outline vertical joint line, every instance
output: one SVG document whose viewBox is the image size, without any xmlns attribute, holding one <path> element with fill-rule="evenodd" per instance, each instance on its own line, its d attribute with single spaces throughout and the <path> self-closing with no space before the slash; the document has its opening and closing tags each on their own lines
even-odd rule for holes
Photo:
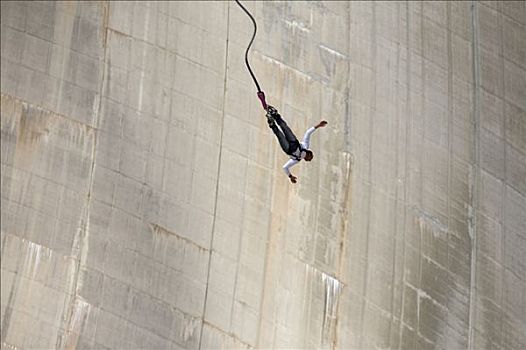
<svg viewBox="0 0 526 350">
<path fill-rule="evenodd" d="M 411 80 L 410 72 L 411 66 L 410 39 L 410 19 L 409 2 L 406 1 L 406 33 L 406 68 L 405 72 L 406 76 L 406 108 L 405 130 L 404 151 L 404 183 L 403 206 L 403 242 L 402 249 L 403 265 L 401 279 L 401 294 L 400 311 L 399 334 L 399 338 L 397 348 L 401 350 L 405 313 L 404 315 L 406 276 L 406 269 L 407 259 L 405 246 L 406 244 L 406 235 L 407 209 L 408 205 L 407 201 L 408 193 L 408 184 L 409 180 L 408 171 L 408 159 L 409 127 L 411 119 L 411 92 L 410 94 Z"/>
<path fill-rule="evenodd" d="M 397 42 L 396 73 L 395 89 L 396 99 L 396 127 L 395 142 L 394 146 L 396 151 L 395 154 L 395 174 L 393 186 L 395 187 L 394 212 L 393 223 L 394 235 L 392 265 L 390 303 L 391 311 L 389 327 L 389 342 L 390 347 L 393 347 L 393 326 L 395 315 L 395 295 L 398 291 L 395 287 L 397 283 L 397 255 L 399 247 L 398 239 L 399 231 L 399 217 L 398 219 L 399 197 L 400 187 L 398 182 L 400 174 L 399 168 L 400 156 L 400 141 L 401 137 L 400 132 L 401 117 L 400 110 L 400 54 L 401 50 L 400 37 L 400 11 L 401 4 L 398 1 L 396 10 L 397 26 L 396 34 Z M 401 244 L 406 244 L 403 240 Z M 388 221 L 392 221 L 390 217 Z"/>
<path fill-rule="evenodd" d="M 501 273 L 501 285 L 504 286 L 505 280 L 505 263 L 504 265 L 505 248 L 504 241 L 506 237 L 506 213 L 507 185 L 508 167 L 507 154 L 508 150 L 507 139 L 507 131 L 506 102 L 506 84 L 503 84 L 502 102 L 502 134 L 504 142 L 504 183 L 502 187 L 502 195 L 500 207 L 501 212 L 500 214 L 502 219 L 500 223 L 501 227 L 500 241 Z M 504 32 L 503 3 L 500 1 L 498 22 L 500 38 L 501 70 L 502 77 L 505 77 L 505 63 L 504 40 Z M 501 339 L 504 339 L 505 335 L 503 322 L 500 326 Z M 501 306 L 504 301 L 504 297 L 501 294 Z"/>
<path fill-rule="evenodd" d="M 472 55 L 473 77 L 473 112 L 474 132 L 473 136 L 474 156 L 474 168 L 471 189 L 471 211 L 469 217 L 469 228 L 471 235 L 471 255 L 470 278 L 469 318 L 468 341 L 468 350 L 474 349 L 474 343 L 476 303 L 476 287 L 477 233 L 477 223 L 478 195 L 480 176 L 480 151 L 479 147 L 480 127 L 480 110 L 479 106 L 480 80 L 479 54 L 478 49 L 479 42 L 478 23 L 478 10 L 476 1 L 471 1 L 472 32 Z"/>
<path fill-rule="evenodd" d="M 209 253 L 204 301 L 202 315 L 200 335 L 199 336 L 198 349 L 202 349 L 202 343 L 208 295 L 208 291 L 210 279 L 211 263 L 213 248 L 214 234 L 216 222 L 216 217 L 218 201 L 218 192 L 219 186 L 222 151 L 223 132 L 224 128 L 225 110 L 226 98 L 228 62 L 229 40 L 229 24 L 230 6 L 229 2 L 226 2 L 227 12 L 225 56 L 223 91 L 221 118 L 220 136 L 219 145 L 219 152 L 216 176 L 215 196 L 213 216 L 213 221 L 211 231 L 211 235 L 209 247 Z"/>
<path fill-rule="evenodd" d="M 91 152 L 91 164 L 89 176 L 89 183 L 86 195 L 86 201 L 77 232 L 74 237 L 73 246 L 71 254 L 74 259 L 76 264 L 71 283 L 68 283 L 69 295 L 69 301 L 62 313 L 63 334 L 57 333 L 56 347 L 58 349 L 67 347 L 68 338 L 71 331 L 71 325 L 79 282 L 81 268 L 87 257 L 86 244 L 88 238 L 90 215 L 90 206 L 94 181 L 94 176 L 96 165 L 96 160 L 100 117 L 102 105 L 106 75 L 108 31 L 109 23 L 110 2 L 106 1 L 101 4 L 103 13 L 102 24 L 102 29 L 103 33 L 102 42 L 103 57 L 100 76 L 99 95 L 96 108 L 93 108 L 94 117 L 93 122 L 93 144 Z"/>
<path fill-rule="evenodd" d="M 368 187 L 368 195 L 365 206 L 367 207 L 367 217 L 365 233 L 365 257 L 366 261 L 363 274 L 362 301 L 360 316 L 360 348 L 364 348 L 364 338 L 363 334 L 364 330 L 365 311 L 367 304 L 367 300 L 366 296 L 368 287 L 369 266 L 368 261 L 370 257 L 371 232 L 370 228 L 372 219 L 371 217 L 372 203 L 371 199 L 372 193 L 372 165 L 373 157 L 374 121 L 376 113 L 376 92 L 377 56 L 377 47 L 376 37 L 377 33 L 376 14 L 376 2 L 371 2 L 372 12 L 372 21 L 370 37 L 372 41 L 370 41 L 372 56 L 373 92 L 371 98 L 371 115 L 369 119 L 369 143 L 368 147 L 369 157 L 369 162 L 367 167 Z"/>
<path fill-rule="evenodd" d="M 447 142 L 448 149 L 447 154 L 447 209 L 446 254 L 447 261 L 450 261 L 451 251 L 450 253 L 451 229 L 451 217 L 453 177 L 454 156 L 453 147 L 453 120 L 454 110 L 453 85 L 454 75 L 452 39 L 453 40 L 451 19 L 452 11 L 452 6 L 451 2 L 447 2 L 447 40 L 448 66 L 447 101 L 447 135 L 448 133 Z M 451 329 L 447 328 L 446 331 L 446 337 Z M 445 270 L 449 270 L 448 266 Z"/>
</svg>

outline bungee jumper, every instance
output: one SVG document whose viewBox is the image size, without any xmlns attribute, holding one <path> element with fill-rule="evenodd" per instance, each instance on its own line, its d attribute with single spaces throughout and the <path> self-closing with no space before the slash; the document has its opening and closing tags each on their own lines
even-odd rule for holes
<svg viewBox="0 0 526 350">
<path fill-rule="evenodd" d="M 267 111 L 267 121 L 270 127 L 276 136 L 282 149 L 290 158 L 283 166 L 284 171 L 292 183 L 296 183 L 298 178 L 290 173 L 290 168 L 295 165 L 303 159 L 310 162 L 313 158 L 313 153 L 309 148 L 311 134 L 317 129 L 324 126 L 328 123 L 322 119 L 317 125 L 310 128 L 306 131 L 302 141 L 300 143 L 294 134 L 273 106 L 268 106 Z"/>
<path fill-rule="evenodd" d="M 313 153 L 309 148 L 311 134 L 317 129 L 327 125 L 327 121 L 323 120 L 316 125 L 307 130 L 302 141 L 299 141 L 278 112 L 276 108 L 266 103 L 264 91 L 262 91 L 256 78 L 250 66 L 248 59 L 248 53 L 256 35 L 257 27 L 255 20 L 246 8 L 238 0 L 234 0 L 250 18 L 254 26 L 254 32 L 245 53 L 245 62 L 248 70 L 257 88 L 257 95 L 261 102 L 263 107 L 266 111 L 267 123 L 277 138 L 282 149 L 290 158 L 283 166 L 283 170 L 293 184 L 297 182 L 297 177 L 291 174 L 290 168 L 302 160 L 309 161 L 313 160 Z"/>
</svg>

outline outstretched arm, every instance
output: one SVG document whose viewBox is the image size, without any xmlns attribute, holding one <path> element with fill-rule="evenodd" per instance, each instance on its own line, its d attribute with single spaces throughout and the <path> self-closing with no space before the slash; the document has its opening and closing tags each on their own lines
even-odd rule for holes
<svg viewBox="0 0 526 350">
<path fill-rule="evenodd" d="M 289 178 L 292 183 L 296 183 L 297 182 L 297 178 L 293 175 L 291 174 L 290 169 L 290 168 L 298 163 L 298 161 L 294 159 L 291 159 L 285 163 L 283 167 L 282 167 L 285 173 Z"/>
<path fill-rule="evenodd" d="M 327 125 L 327 121 L 323 120 L 322 120 L 315 126 L 308 129 L 305 134 L 302 142 L 302 146 L 306 149 L 309 149 L 310 142 L 310 138 L 312 134 L 315 130 L 319 128 L 324 127 Z"/>
</svg>

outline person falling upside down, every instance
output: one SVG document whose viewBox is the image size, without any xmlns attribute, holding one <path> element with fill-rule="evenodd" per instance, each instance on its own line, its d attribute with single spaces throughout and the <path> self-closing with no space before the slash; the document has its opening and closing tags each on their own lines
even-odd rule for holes
<svg viewBox="0 0 526 350">
<path fill-rule="evenodd" d="M 315 130 L 319 128 L 327 125 L 327 121 L 323 120 L 321 121 L 315 126 L 308 129 L 305 134 L 302 142 L 299 142 L 294 134 L 275 108 L 269 105 L 266 114 L 268 124 L 276 136 L 282 149 L 291 158 L 284 164 L 283 169 L 285 173 L 293 184 L 297 182 L 297 177 L 291 174 L 290 169 L 293 166 L 303 159 L 310 162 L 313 158 L 313 152 L 309 149 L 310 137 Z"/>
</svg>

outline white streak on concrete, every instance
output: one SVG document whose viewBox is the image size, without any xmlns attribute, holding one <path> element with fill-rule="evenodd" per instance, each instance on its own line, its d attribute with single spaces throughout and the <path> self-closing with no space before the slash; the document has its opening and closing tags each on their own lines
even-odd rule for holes
<svg viewBox="0 0 526 350">
<path fill-rule="evenodd" d="M 146 55 L 147 47 L 146 40 L 148 37 L 149 30 L 150 14 L 150 8 L 148 5 L 147 10 L 145 25 L 145 31 L 144 38 L 145 40 L 142 53 L 141 66 L 142 66 L 140 82 L 139 87 L 139 99 L 138 110 L 142 112 L 143 98 L 144 89 L 145 67 Z"/>
<path fill-rule="evenodd" d="M 91 304 L 90 304 L 81 298 L 77 296 L 74 303 L 72 312 L 72 316 L 69 324 L 69 328 L 66 330 L 65 339 L 65 348 L 69 349 L 73 349 L 77 347 L 78 339 L 82 332 L 83 325 L 88 322 L 91 311 Z"/>
<path fill-rule="evenodd" d="M 26 257 L 24 263 L 24 271 L 27 276 L 34 280 L 36 276 L 37 272 L 43 256 L 46 258 L 51 258 L 52 252 L 50 249 L 33 242 L 27 241 L 28 245 L 26 253 Z"/>
<path fill-rule="evenodd" d="M 322 285 L 324 289 L 324 314 L 321 332 L 321 341 L 323 348 L 332 347 L 335 336 L 337 317 L 338 319 L 338 309 L 339 301 L 343 284 L 336 278 L 308 264 L 305 264 L 306 268 L 306 279 L 308 279 L 316 281 L 321 279 Z"/>
<path fill-rule="evenodd" d="M 412 286 L 410 287 L 415 290 L 419 299 L 427 299 L 432 302 L 435 306 L 444 311 L 447 312 L 447 307 L 441 304 L 427 293 L 423 290 L 419 288 L 416 288 Z M 419 307 L 419 302 L 417 305 L 418 309 Z"/>
<path fill-rule="evenodd" d="M 293 33 L 295 33 L 297 29 L 298 30 L 304 33 L 308 33 L 311 31 L 304 23 L 296 21 L 297 20 L 285 20 L 284 23 L 290 28 L 292 28 Z"/>
<path fill-rule="evenodd" d="M 91 309 L 91 304 L 90 304 L 78 297 L 77 298 L 74 305 L 73 315 L 71 324 L 71 328 L 70 330 L 78 334 L 80 334 L 82 324 L 83 324 L 85 319 L 86 321 L 89 317 Z"/>
<path fill-rule="evenodd" d="M 1 345 L 2 345 L 1 347 L 2 349 L 15 350 L 21 350 L 21 348 L 19 348 L 11 344 L 5 343 L 7 342 L 2 342 Z"/>
<path fill-rule="evenodd" d="M 322 44 L 320 44 L 319 47 L 321 49 L 332 55 L 337 57 L 341 59 L 347 59 L 350 58 L 346 55 L 342 53 L 328 47 Z"/>
<path fill-rule="evenodd" d="M 182 333 L 181 335 L 185 342 L 187 342 L 190 338 L 194 336 L 195 334 L 196 329 L 200 326 L 200 323 L 198 319 L 194 319 L 187 320 L 184 325 L 182 329 Z"/>
<path fill-rule="evenodd" d="M 443 223 L 436 217 L 428 213 L 421 210 L 417 210 L 416 215 L 418 222 L 420 230 L 422 233 L 426 228 L 430 229 L 434 237 L 438 237 L 442 235 L 447 235 L 448 230 L 447 226 Z"/>
<path fill-rule="evenodd" d="M 341 293 L 341 283 L 336 279 L 322 272 L 321 271 L 323 284 L 325 285 L 325 303 L 324 316 L 322 331 L 322 343 L 331 345 L 336 326 L 337 316 L 340 293 Z"/>
<path fill-rule="evenodd" d="M 471 240 L 475 239 L 474 238 L 474 213 L 473 206 L 469 205 L 467 206 L 468 212 L 468 234 Z"/>
<path fill-rule="evenodd" d="M 265 61 L 276 66 L 280 69 L 284 71 L 291 71 L 298 75 L 301 78 L 307 81 L 308 82 L 312 82 L 314 79 L 310 76 L 305 73 L 298 70 L 287 65 L 280 61 L 270 57 L 263 55 L 261 55 L 263 61 Z"/>
</svg>

